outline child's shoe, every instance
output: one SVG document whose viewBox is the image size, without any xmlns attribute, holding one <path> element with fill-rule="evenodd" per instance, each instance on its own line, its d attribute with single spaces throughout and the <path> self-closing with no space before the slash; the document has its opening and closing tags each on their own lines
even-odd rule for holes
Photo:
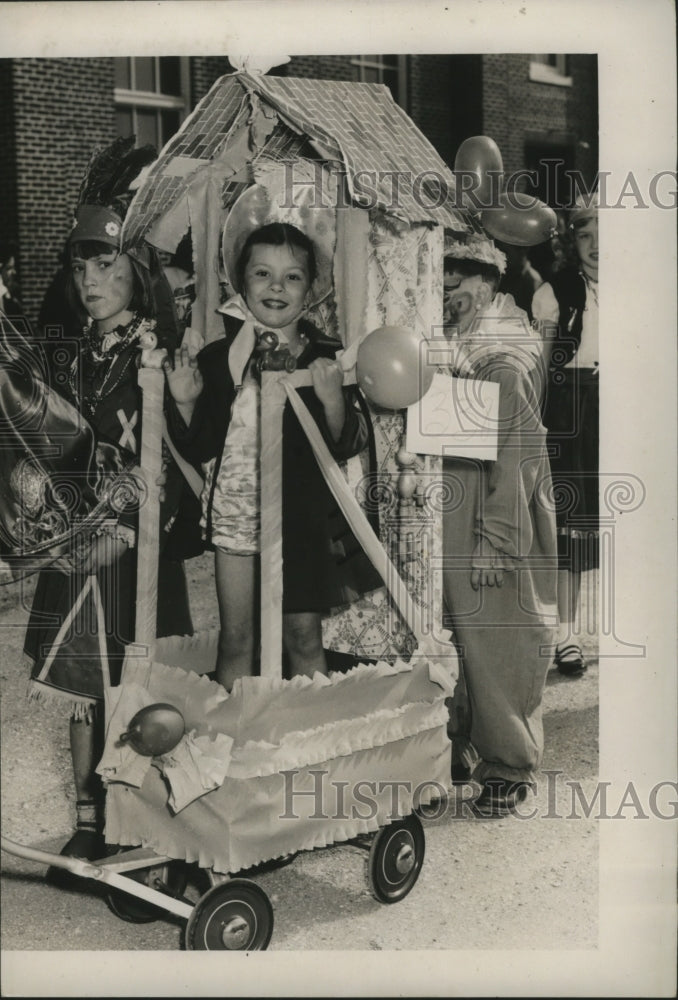
<svg viewBox="0 0 678 1000">
<path fill-rule="evenodd" d="M 559 644 L 555 648 L 554 663 L 561 674 L 577 677 L 583 675 L 587 668 L 581 648 L 578 644 L 571 643 Z"/>
<path fill-rule="evenodd" d="M 106 851 L 104 836 L 98 814 L 99 810 L 97 804 L 91 800 L 76 802 L 78 816 L 75 832 L 60 852 L 60 856 L 76 858 L 87 861 L 93 861 L 105 856 Z M 45 880 L 51 885 L 64 889 L 75 890 L 89 888 L 88 881 L 66 870 L 51 865 L 47 870 Z"/>
</svg>

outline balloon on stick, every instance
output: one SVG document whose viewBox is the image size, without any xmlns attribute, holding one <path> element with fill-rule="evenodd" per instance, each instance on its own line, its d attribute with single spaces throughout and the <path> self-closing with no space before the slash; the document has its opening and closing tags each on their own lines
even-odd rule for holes
<svg viewBox="0 0 678 1000">
<path fill-rule="evenodd" d="M 463 203 L 471 209 L 481 210 L 485 207 L 495 204 L 502 185 L 504 169 L 502 155 L 495 141 L 488 136 L 473 136 L 463 141 L 456 154 L 454 169 L 459 175 L 457 180 Z"/>
<path fill-rule="evenodd" d="M 516 246 L 533 246 L 544 242 L 553 236 L 556 231 L 557 219 L 554 210 L 538 199 L 518 192 L 503 192 L 499 197 L 498 207 L 485 209 L 480 213 L 480 223 L 489 235 L 506 244 Z"/>
<path fill-rule="evenodd" d="M 430 389 L 435 369 L 426 363 L 426 339 L 409 328 L 398 326 L 383 326 L 372 331 L 361 343 L 356 357 L 356 376 L 358 385 L 369 401 L 382 408 L 393 410 L 403 409 L 418 401 Z"/>
</svg>

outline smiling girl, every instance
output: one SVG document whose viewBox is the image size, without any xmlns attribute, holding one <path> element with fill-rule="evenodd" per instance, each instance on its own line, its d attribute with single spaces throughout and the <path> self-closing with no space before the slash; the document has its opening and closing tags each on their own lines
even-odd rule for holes
<svg viewBox="0 0 678 1000">
<path fill-rule="evenodd" d="M 560 673 L 579 678 L 587 669 L 580 641 L 582 622 L 578 620 L 581 573 L 598 567 L 599 502 L 598 498 L 599 446 L 598 233 L 598 197 L 595 192 L 588 196 L 579 196 L 570 214 L 569 225 L 579 265 L 561 269 L 536 293 L 535 298 L 550 294 L 554 300 L 557 331 L 552 352 L 544 419 L 549 435 L 554 494 L 560 502 L 556 508 L 558 527 L 558 605 L 560 629 L 554 660 Z"/>
<path fill-rule="evenodd" d="M 236 263 L 233 281 L 240 294 L 224 306 L 225 337 L 206 345 L 192 364 L 185 351 L 178 352 L 168 380 L 184 424 L 173 435 L 189 458 L 207 463 L 202 522 L 206 538 L 215 548 L 215 568 L 221 627 L 216 676 L 229 691 L 236 679 L 255 673 L 258 643 L 256 621 L 259 539 L 259 395 L 255 349 L 262 334 L 273 332 L 300 368 L 309 368 L 313 388 L 299 390 L 334 456 L 340 460 L 356 454 L 368 443 L 368 426 L 353 389 L 343 388 L 343 370 L 334 357 L 342 344 L 325 336 L 303 317 L 317 275 L 314 245 L 302 231 L 286 223 L 273 223 L 250 232 Z M 350 533 L 327 488 L 300 425 L 287 404 L 283 416 L 283 637 L 292 675 L 327 672 L 321 629 L 321 613 L 382 584 Z"/>
</svg>

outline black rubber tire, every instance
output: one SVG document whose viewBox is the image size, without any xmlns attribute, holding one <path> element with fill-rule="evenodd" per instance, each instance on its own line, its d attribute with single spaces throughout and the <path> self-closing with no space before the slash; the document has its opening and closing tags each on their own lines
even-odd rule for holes
<svg viewBox="0 0 678 1000">
<path fill-rule="evenodd" d="M 203 895 L 194 908 L 185 930 L 185 945 L 187 950 L 229 950 L 246 951 L 265 950 L 269 944 L 273 929 L 273 910 L 268 896 L 257 884 L 246 879 L 232 879 L 224 883 L 214 886 Z"/>
<path fill-rule="evenodd" d="M 413 814 L 405 818 L 397 820 L 379 830 L 372 843 L 368 860 L 368 879 L 372 894 L 380 903 L 389 904 L 398 902 L 410 892 L 419 877 L 425 854 L 425 836 L 421 822 L 417 816 Z"/>
<path fill-rule="evenodd" d="M 179 860 L 152 867 L 126 873 L 126 877 L 166 893 L 171 896 L 181 896 L 186 889 L 188 878 L 186 865 Z M 149 923 L 167 916 L 168 911 L 159 906 L 151 904 L 123 890 L 109 889 L 106 895 L 107 906 L 119 919 L 132 923 Z"/>
</svg>

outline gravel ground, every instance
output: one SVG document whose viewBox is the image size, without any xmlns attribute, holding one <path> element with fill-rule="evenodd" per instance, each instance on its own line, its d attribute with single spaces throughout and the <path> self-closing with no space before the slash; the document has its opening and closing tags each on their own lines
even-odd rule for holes
<svg viewBox="0 0 678 1000">
<path fill-rule="evenodd" d="M 529 822 L 514 818 L 485 822 L 467 819 L 460 801 L 473 796 L 473 785 L 456 792 L 443 816 L 426 822 L 426 859 L 417 887 L 396 906 L 382 906 L 371 897 L 365 876 L 365 854 L 342 845 L 301 855 L 290 866 L 257 878 L 274 905 L 275 928 L 269 951 L 349 950 L 372 951 L 428 950 L 595 949 L 598 944 L 598 829 L 594 818 L 564 821 L 571 809 L 571 792 L 565 781 L 578 781 L 589 799 L 598 777 L 598 670 L 595 637 L 584 642 L 592 665 L 583 679 L 571 680 L 550 672 L 545 695 L 546 749 L 542 769 L 563 772 L 558 778 L 542 775 L 532 806 L 538 818 Z M 2 824 L 4 837 L 57 851 L 72 829 L 74 810 L 68 751 L 68 727 L 62 711 L 53 705 L 26 705 L 25 676 L 20 653 L 31 587 L 27 586 L 22 603 L 18 585 L 0 588 L 2 727 Z M 143 925 L 120 922 L 95 894 L 57 890 L 43 883 L 44 867 L 3 853 L 2 947 L 4 951 L 159 951 L 182 949 L 183 926 L 170 918 Z M 216 625 L 210 559 L 204 556 L 189 563 L 189 581 L 198 630 Z M 595 585 L 595 575 L 585 582 L 585 596 Z"/>
</svg>

